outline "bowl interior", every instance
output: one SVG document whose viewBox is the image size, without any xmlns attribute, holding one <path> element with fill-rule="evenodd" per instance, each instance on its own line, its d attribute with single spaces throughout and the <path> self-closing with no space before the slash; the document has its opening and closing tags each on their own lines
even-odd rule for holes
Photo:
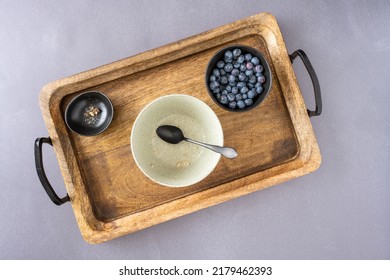
<svg viewBox="0 0 390 280">
<path fill-rule="evenodd" d="M 100 92 L 91 91 L 93 92 L 86 92 L 79 95 L 72 99 L 68 105 L 65 112 L 65 120 L 68 127 L 75 132 L 79 134 L 89 136 L 96 135 L 104 131 L 111 123 L 113 115 L 113 107 L 111 102 L 107 96 Z"/>
<path fill-rule="evenodd" d="M 270 90 L 272 83 L 272 76 L 270 68 L 268 63 L 263 54 L 258 50 L 254 48 L 248 46 L 242 45 L 231 45 L 222 49 L 215 53 L 209 62 L 207 66 L 205 77 L 207 90 L 210 96 L 216 104 L 226 110 L 236 112 L 242 112 L 250 110 L 254 108 L 260 104 L 267 96 Z M 245 53 L 250 53 L 255 56 L 259 58 L 260 62 L 264 66 L 263 75 L 267 78 L 263 86 L 263 92 L 259 95 L 255 97 L 253 105 L 250 106 L 243 109 L 232 109 L 227 106 L 222 104 L 218 101 L 216 97 L 209 87 L 209 78 L 218 61 L 222 60 L 225 52 L 229 50 L 232 51 L 237 48 L 241 49 Z"/>
<path fill-rule="evenodd" d="M 154 181 L 162 185 L 174 187 L 181 187 L 191 185 L 200 181 L 213 171 L 220 158 L 219 154 L 190 143 L 183 141 L 178 144 L 170 144 L 159 138 L 155 130 L 161 125 L 173 125 L 179 127 L 183 132 L 185 137 L 204 142 L 216 145 L 223 146 L 223 133 L 221 125 L 217 117 L 210 107 L 203 102 L 196 98 L 188 95 L 178 94 L 174 94 L 159 98 L 147 105 L 139 114 L 133 126 L 131 137 L 131 145 L 133 156 L 137 165 L 145 175 Z"/>
</svg>

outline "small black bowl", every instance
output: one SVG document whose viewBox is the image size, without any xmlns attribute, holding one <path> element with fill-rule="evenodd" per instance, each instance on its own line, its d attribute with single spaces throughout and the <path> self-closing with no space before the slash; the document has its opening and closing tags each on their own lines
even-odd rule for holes
<svg viewBox="0 0 390 280">
<path fill-rule="evenodd" d="M 103 132 L 111 123 L 113 116 L 113 106 L 109 98 L 103 93 L 96 91 L 90 91 L 81 94 L 72 99 L 65 109 L 65 121 L 67 125 L 72 131 L 85 136 L 93 136 Z"/>
<path fill-rule="evenodd" d="M 272 77 L 270 68 L 268 63 L 263 54 L 258 50 L 254 48 L 248 46 L 240 45 L 231 45 L 223 48 L 213 55 L 207 66 L 205 77 L 206 85 L 208 92 L 213 101 L 222 108 L 229 111 L 236 112 L 244 112 L 252 109 L 259 105 L 267 96 L 271 88 L 272 82 Z M 260 62 L 264 66 L 263 75 L 267 78 L 263 86 L 263 92 L 254 98 L 253 101 L 254 101 L 252 105 L 243 109 L 236 108 L 234 109 L 229 108 L 228 105 L 221 104 L 217 99 L 213 92 L 209 89 L 209 78 L 218 61 L 223 60 L 224 53 L 229 50 L 232 51 L 237 48 L 241 49 L 243 53 L 249 53 L 259 58 Z"/>
</svg>

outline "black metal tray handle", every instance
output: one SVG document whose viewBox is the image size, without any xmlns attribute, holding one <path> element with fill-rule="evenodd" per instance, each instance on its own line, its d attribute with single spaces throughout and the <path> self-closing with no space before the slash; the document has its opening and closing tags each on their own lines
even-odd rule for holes
<svg viewBox="0 0 390 280">
<path fill-rule="evenodd" d="M 57 195 L 49 182 L 45 173 L 43 165 L 42 152 L 42 148 L 43 142 L 52 146 L 52 143 L 50 137 L 42 137 L 36 139 L 34 145 L 34 150 L 35 160 L 36 170 L 41 183 L 46 192 L 54 204 L 59 205 L 61 205 L 71 200 L 70 199 L 68 195 L 68 193 L 65 197 L 61 198 Z"/>
<path fill-rule="evenodd" d="M 307 109 L 307 110 L 309 117 L 318 116 L 321 114 L 322 110 L 322 104 L 321 91 L 319 81 L 314 69 L 309 59 L 304 51 L 300 49 L 299 49 L 290 54 L 289 56 L 292 64 L 293 62 L 297 56 L 299 56 L 303 62 L 310 76 L 313 85 L 314 93 L 315 97 L 316 107 L 315 111 L 314 111 Z"/>
</svg>

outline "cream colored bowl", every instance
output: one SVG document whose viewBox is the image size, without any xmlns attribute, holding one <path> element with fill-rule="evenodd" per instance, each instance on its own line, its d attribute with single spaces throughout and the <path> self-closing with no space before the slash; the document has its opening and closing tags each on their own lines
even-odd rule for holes
<svg viewBox="0 0 390 280">
<path fill-rule="evenodd" d="M 170 144 L 160 139 L 155 130 L 161 125 L 173 125 L 179 127 L 183 132 L 185 137 L 211 144 L 223 146 L 223 131 L 218 118 L 209 106 L 202 101 L 192 96 L 181 94 L 172 94 L 156 99 L 145 107 L 140 113 L 136 119 L 132 129 L 130 142 L 133 156 L 137 165 L 146 176 L 152 180 L 164 186 L 177 187 L 182 187 L 194 184 L 202 180 L 212 172 L 220 159 L 220 155 L 202 147 L 183 141 L 178 144 Z"/>
</svg>

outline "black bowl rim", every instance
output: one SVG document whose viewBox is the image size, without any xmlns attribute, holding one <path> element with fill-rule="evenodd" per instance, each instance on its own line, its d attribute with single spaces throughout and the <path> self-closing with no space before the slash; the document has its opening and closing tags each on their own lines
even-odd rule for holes
<svg viewBox="0 0 390 280">
<path fill-rule="evenodd" d="M 264 56 L 262 52 L 255 48 L 250 46 L 239 44 L 229 45 L 224 47 L 213 54 L 208 63 L 206 69 L 205 76 L 205 80 L 206 86 L 208 93 L 214 102 L 220 107 L 228 111 L 235 112 L 246 112 L 253 109 L 261 104 L 266 98 L 268 96 L 272 86 L 272 73 L 271 69 L 267 60 Z M 209 75 L 208 73 L 211 66 L 211 62 L 213 61 L 215 57 L 219 55 L 220 53 L 230 49 L 234 49 L 235 48 L 243 48 L 251 50 L 254 53 L 258 53 L 261 57 L 265 63 L 264 68 L 266 67 L 268 69 L 269 77 L 267 77 L 269 81 L 269 85 L 265 92 L 261 93 L 262 98 L 258 98 L 254 104 L 249 107 L 242 109 L 232 109 L 227 106 L 220 103 L 219 102 L 211 91 L 208 85 L 208 81 Z"/>
<path fill-rule="evenodd" d="M 108 128 L 112 121 L 114 113 L 114 108 L 112 103 L 109 97 L 105 94 L 99 91 L 93 90 L 89 91 L 83 92 L 76 96 L 70 101 L 66 107 L 64 115 L 65 122 L 68 128 L 72 131 L 78 134 L 85 136 L 95 136 L 102 133 L 103 132 Z M 83 133 L 79 131 L 74 130 L 68 122 L 68 117 L 67 119 L 69 109 L 71 105 L 75 102 L 81 97 L 88 94 L 95 94 L 99 95 L 103 97 L 107 100 L 112 112 L 112 113 L 107 116 L 108 121 L 106 125 L 98 129 L 96 133 L 88 133 L 90 134 Z"/>
</svg>

